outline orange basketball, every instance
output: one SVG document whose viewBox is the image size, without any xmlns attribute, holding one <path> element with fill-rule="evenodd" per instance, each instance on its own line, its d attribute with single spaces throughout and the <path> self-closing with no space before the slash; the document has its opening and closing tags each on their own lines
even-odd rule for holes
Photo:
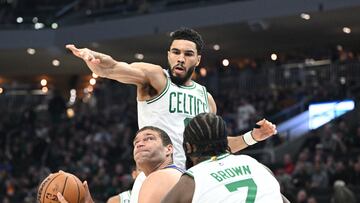
<svg viewBox="0 0 360 203">
<path fill-rule="evenodd" d="M 75 176 L 69 173 L 63 172 L 56 172 L 58 173 L 53 173 L 44 179 L 40 185 L 38 190 L 37 199 L 39 203 L 58 203 L 57 194 L 59 191 L 64 197 L 68 203 L 84 203 L 84 199 L 85 191 L 84 187 L 79 179 Z"/>
</svg>

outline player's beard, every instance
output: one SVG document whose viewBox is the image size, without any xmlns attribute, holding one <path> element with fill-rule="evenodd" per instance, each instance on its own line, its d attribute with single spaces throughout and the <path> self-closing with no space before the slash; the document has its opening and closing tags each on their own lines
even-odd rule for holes
<svg viewBox="0 0 360 203">
<path fill-rule="evenodd" d="M 188 169 L 194 166 L 194 164 L 190 157 L 188 156 L 186 156 L 186 169 Z"/>
<path fill-rule="evenodd" d="M 180 77 L 176 76 L 173 75 L 172 70 L 170 67 L 168 70 L 168 72 L 170 76 L 171 81 L 178 86 L 183 85 L 190 79 L 195 69 L 195 66 L 191 67 L 190 67 L 186 73 L 184 77 Z"/>
</svg>

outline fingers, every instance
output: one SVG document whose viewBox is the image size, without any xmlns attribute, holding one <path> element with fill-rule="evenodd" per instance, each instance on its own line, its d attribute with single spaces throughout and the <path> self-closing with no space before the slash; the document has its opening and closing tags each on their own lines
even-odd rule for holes
<svg viewBox="0 0 360 203">
<path fill-rule="evenodd" d="M 61 203 L 68 203 L 59 191 L 57 194 L 58 201 Z"/>
<path fill-rule="evenodd" d="M 276 126 L 276 125 L 265 119 L 263 119 L 259 121 L 255 124 L 259 125 L 262 131 L 267 134 L 271 134 L 272 135 L 277 133 Z"/>
<path fill-rule="evenodd" d="M 96 59 L 92 51 L 86 48 L 82 49 L 80 49 L 76 48 L 76 46 L 72 44 L 68 44 L 67 46 L 66 44 L 66 48 L 72 51 L 73 54 L 78 57 L 81 58 L 86 61 L 94 63 L 98 63 L 101 61 L 98 59 Z"/>
<path fill-rule="evenodd" d="M 263 119 L 259 121 L 255 124 L 259 125 L 263 125 L 265 123 L 266 119 Z"/>
</svg>

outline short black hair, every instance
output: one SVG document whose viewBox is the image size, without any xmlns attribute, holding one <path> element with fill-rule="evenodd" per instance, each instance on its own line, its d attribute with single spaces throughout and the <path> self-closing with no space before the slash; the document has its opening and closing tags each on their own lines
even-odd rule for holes
<svg viewBox="0 0 360 203">
<path fill-rule="evenodd" d="M 157 127 L 151 126 L 146 126 L 140 129 L 136 132 L 135 136 L 135 138 L 137 134 L 141 132 L 147 130 L 152 130 L 159 133 L 161 139 L 164 147 L 165 146 L 166 146 L 170 144 L 172 145 L 172 142 L 168 134 L 163 130 Z"/>
<path fill-rule="evenodd" d="M 184 133 L 184 140 L 183 145 L 185 152 L 187 156 L 198 156 L 196 157 L 205 156 L 215 156 L 223 153 L 230 152 L 230 147 L 229 149 L 226 130 L 226 125 L 223 119 L 215 114 L 211 113 L 201 113 L 192 119 L 189 123 L 185 128 Z M 195 145 L 196 151 L 190 147 L 190 152 L 189 153 L 186 144 L 187 142 L 191 145 Z"/>
<path fill-rule="evenodd" d="M 170 34 L 170 47 L 174 40 L 187 40 L 195 43 L 198 54 L 201 55 L 204 46 L 204 42 L 201 35 L 193 29 L 183 27 L 179 29 L 174 31 Z"/>
</svg>

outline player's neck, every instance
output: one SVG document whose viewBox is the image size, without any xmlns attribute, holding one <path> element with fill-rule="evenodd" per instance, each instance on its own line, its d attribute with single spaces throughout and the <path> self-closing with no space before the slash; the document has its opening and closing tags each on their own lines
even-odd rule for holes
<svg viewBox="0 0 360 203">
<path fill-rule="evenodd" d="M 165 160 L 161 162 L 153 163 L 146 164 L 146 166 L 142 167 L 142 170 L 146 176 L 150 175 L 153 172 L 164 168 L 169 165 L 173 163 L 172 159 L 170 158 L 166 158 Z"/>
<path fill-rule="evenodd" d="M 191 86 L 193 83 L 194 82 L 190 79 L 184 83 L 183 86 Z"/>
</svg>

